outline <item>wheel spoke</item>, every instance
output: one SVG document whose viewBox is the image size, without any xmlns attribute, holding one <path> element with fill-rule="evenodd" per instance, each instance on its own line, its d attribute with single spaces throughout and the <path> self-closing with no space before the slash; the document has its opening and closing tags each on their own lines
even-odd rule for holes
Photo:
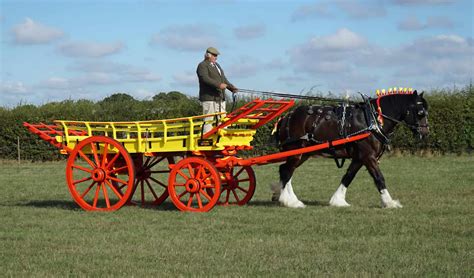
<svg viewBox="0 0 474 278">
<path fill-rule="evenodd" d="M 248 193 L 248 190 L 246 190 L 243 188 L 239 186 L 237 186 L 235 187 L 246 193 Z"/>
<path fill-rule="evenodd" d="M 203 207 L 200 195 L 198 192 L 195 196 L 196 196 L 199 208 L 202 208 Z"/>
<path fill-rule="evenodd" d="M 79 165 L 74 164 L 73 163 L 72 168 L 74 168 L 90 173 L 92 173 L 92 170 L 90 169 L 88 169 Z"/>
<path fill-rule="evenodd" d="M 187 207 L 191 207 L 192 205 L 192 204 L 194 193 L 190 193 L 190 195 L 187 205 Z"/>
<path fill-rule="evenodd" d="M 145 163 L 143 164 L 143 168 L 147 168 L 149 162 L 151 158 L 149 157 L 147 157 Z"/>
<path fill-rule="evenodd" d="M 225 203 L 228 204 L 230 195 L 230 191 L 228 188 L 226 191 L 226 198 Z"/>
<path fill-rule="evenodd" d="M 147 166 L 147 169 L 150 169 L 154 166 L 162 161 L 165 157 L 160 157 L 162 158 L 157 159 L 151 163 L 151 164 Z"/>
<path fill-rule="evenodd" d="M 128 182 L 117 178 L 112 176 L 107 175 L 108 180 L 109 179 L 123 184 L 126 185 L 128 184 Z"/>
<path fill-rule="evenodd" d="M 124 166 L 114 169 L 108 173 L 117 173 L 128 168 L 127 164 L 126 166 Z"/>
<path fill-rule="evenodd" d="M 234 178 L 238 177 L 243 171 L 244 170 L 246 169 L 243 167 L 234 175 Z"/>
<path fill-rule="evenodd" d="M 154 171 L 150 171 L 150 173 L 168 173 L 171 171 L 167 170 L 158 170 Z"/>
<path fill-rule="evenodd" d="M 95 181 L 91 184 L 90 184 L 88 188 L 81 194 L 81 195 L 82 200 L 93 187 L 96 183 L 96 181 Z"/>
<path fill-rule="evenodd" d="M 109 162 L 106 167 L 106 169 L 110 169 L 118 158 L 120 157 L 120 152 L 118 152 Z"/>
<path fill-rule="evenodd" d="M 202 173 L 204 169 L 203 167 L 199 167 L 199 168 L 195 176 L 195 178 L 200 179 L 202 175 Z"/>
<path fill-rule="evenodd" d="M 212 198 L 211 198 L 205 190 L 201 189 L 200 188 L 200 193 L 210 201 L 211 201 Z"/>
<path fill-rule="evenodd" d="M 105 168 L 105 166 L 107 161 L 108 145 L 110 145 L 106 142 L 104 145 L 103 150 L 104 150 L 102 154 L 102 158 L 101 167 L 104 168 Z"/>
<path fill-rule="evenodd" d="M 181 193 L 178 197 L 179 200 L 185 195 L 189 192 L 185 191 Z"/>
<path fill-rule="evenodd" d="M 96 189 L 95 196 L 93 202 L 93 207 L 95 208 L 97 207 L 97 203 L 98 199 L 101 186 L 100 184 L 99 184 Z"/>
<path fill-rule="evenodd" d="M 155 199 L 155 200 L 159 199 L 159 198 L 149 182 L 147 181 L 149 180 L 145 180 L 146 183 L 148 187 Z"/>
<path fill-rule="evenodd" d="M 152 177 L 148 178 L 152 180 L 155 182 L 165 188 L 167 188 L 167 185 L 166 185 L 160 181 Z"/>
<path fill-rule="evenodd" d="M 208 173 L 207 175 L 201 178 L 201 180 L 205 181 L 203 180 L 205 180 L 212 175 L 212 173 Z"/>
<path fill-rule="evenodd" d="M 78 150 L 79 155 L 93 168 L 96 168 L 96 166 L 84 153 L 80 150 Z"/>
<path fill-rule="evenodd" d="M 177 173 L 187 180 L 189 179 L 189 177 L 185 175 L 185 174 L 180 171 L 182 170 L 177 170 Z"/>
<path fill-rule="evenodd" d="M 189 163 L 187 166 L 188 172 L 189 170 L 190 176 L 191 178 L 195 178 L 195 174 L 194 170 Z"/>
<path fill-rule="evenodd" d="M 124 198 L 123 197 L 123 196 L 108 180 L 105 180 L 105 182 L 112 190 L 116 196 L 120 199 Z"/>
<path fill-rule="evenodd" d="M 144 203 L 145 205 L 145 195 L 144 188 L 144 184 L 143 180 L 141 181 L 140 181 L 141 197 L 142 206 Z"/>
<path fill-rule="evenodd" d="M 92 177 L 88 176 L 90 177 L 82 178 L 83 179 L 73 181 L 73 184 L 76 185 L 79 183 L 81 183 L 92 179 Z"/>
<path fill-rule="evenodd" d="M 107 189 L 103 183 L 101 184 L 103 191 L 104 197 L 106 204 L 107 208 L 110 208 L 110 202 L 108 196 Z"/>
<path fill-rule="evenodd" d="M 248 179 L 235 180 L 240 183 L 241 182 L 251 181 L 250 180 L 250 178 L 246 178 Z"/>
<path fill-rule="evenodd" d="M 99 160 L 97 153 L 97 149 L 95 143 L 96 142 L 92 142 L 90 143 L 92 152 L 97 166 L 101 165 L 100 161 Z"/>
<path fill-rule="evenodd" d="M 238 198 L 236 191 L 234 190 L 236 189 L 232 189 L 233 194 L 235 198 L 237 201 L 238 202 L 240 202 L 239 196 Z"/>
</svg>

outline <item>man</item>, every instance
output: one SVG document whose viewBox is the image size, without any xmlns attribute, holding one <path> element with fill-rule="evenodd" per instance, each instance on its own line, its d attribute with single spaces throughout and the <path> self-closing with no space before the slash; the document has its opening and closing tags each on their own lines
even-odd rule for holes
<svg viewBox="0 0 474 278">
<path fill-rule="evenodd" d="M 197 73 L 199 81 L 199 100 L 201 101 L 203 109 L 203 114 L 210 114 L 222 112 L 226 112 L 225 105 L 225 90 L 227 89 L 234 93 L 235 93 L 239 90 L 227 80 L 223 70 L 216 61 L 220 51 L 213 47 L 208 47 L 205 53 L 204 59 L 197 67 Z M 212 129 L 212 124 L 205 124 L 203 132 L 206 133 Z M 212 117 L 204 119 L 207 121 L 212 120 Z"/>
</svg>

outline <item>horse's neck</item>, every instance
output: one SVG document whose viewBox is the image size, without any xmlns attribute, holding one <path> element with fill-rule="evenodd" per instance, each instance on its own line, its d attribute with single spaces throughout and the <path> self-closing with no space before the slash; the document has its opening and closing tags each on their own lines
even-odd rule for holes
<svg viewBox="0 0 474 278">
<path fill-rule="evenodd" d="M 393 95 L 389 96 L 385 96 L 380 99 L 380 106 L 382 110 L 383 115 L 387 116 L 387 118 L 384 118 L 383 132 L 386 134 L 391 134 L 399 122 L 395 122 L 397 121 L 402 121 L 408 107 L 406 99 L 407 96 L 401 95 Z M 396 121 L 390 120 L 392 119 L 396 120 Z"/>
</svg>

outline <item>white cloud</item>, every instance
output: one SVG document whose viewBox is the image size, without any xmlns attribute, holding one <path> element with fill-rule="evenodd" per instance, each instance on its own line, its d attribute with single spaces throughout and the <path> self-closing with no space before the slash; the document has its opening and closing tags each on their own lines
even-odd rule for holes
<svg viewBox="0 0 474 278">
<path fill-rule="evenodd" d="M 274 70 L 275 69 L 283 69 L 288 66 L 288 62 L 284 62 L 282 59 L 278 58 L 274 59 L 264 65 L 266 69 Z"/>
<path fill-rule="evenodd" d="M 71 83 L 68 79 L 60 77 L 51 77 L 41 82 L 40 83 L 39 87 L 53 90 L 62 90 L 69 89 L 72 87 Z"/>
<path fill-rule="evenodd" d="M 398 27 L 399 30 L 410 31 L 415 31 L 433 28 L 448 28 L 448 29 L 453 27 L 453 23 L 452 22 L 449 18 L 441 16 L 437 17 L 428 17 L 426 23 L 421 23 L 415 16 L 411 16 L 404 19 L 403 21 L 399 22 Z"/>
<path fill-rule="evenodd" d="M 289 50 L 291 59 L 299 70 L 324 74 L 330 74 L 340 72 L 350 71 L 354 66 L 350 63 L 356 59 L 363 60 L 371 51 L 367 41 L 365 38 L 345 28 L 336 31 L 336 33 L 319 37 L 315 37 L 304 43 Z"/>
<path fill-rule="evenodd" d="M 43 44 L 51 42 L 64 36 L 64 33 L 60 30 L 56 28 L 43 25 L 43 24 L 36 22 L 29 18 L 26 18 L 24 22 L 17 25 L 13 27 L 12 32 L 15 42 L 19 44 Z"/>
<path fill-rule="evenodd" d="M 301 6 L 296 9 L 293 13 L 291 17 L 292 21 L 299 21 L 313 18 L 326 17 L 330 16 L 329 7 L 329 3 L 325 2 L 317 2 L 319 3 L 301 5 Z"/>
<path fill-rule="evenodd" d="M 386 15 L 386 11 L 383 2 L 376 0 L 355 1 L 353 0 L 336 0 L 337 6 L 346 13 L 349 17 L 357 19 L 365 19 L 373 17 L 378 17 Z"/>
<path fill-rule="evenodd" d="M 24 82 L 10 82 L 6 81 L 8 82 L 1 82 L 0 85 L 0 95 L 10 95 L 27 94 L 29 93 L 29 89 L 22 83 Z"/>
<path fill-rule="evenodd" d="M 197 76 L 195 72 L 184 72 L 186 73 L 182 73 L 173 75 L 173 81 L 174 79 L 173 85 L 183 86 L 188 87 L 197 87 L 198 85 L 198 80 Z"/>
<path fill-rule="evenodd" d="M 176 50 L 193 51 L 203 51 L 210 46 L 217 46 L 221 40 L 219 37 L 217 30 L 218 28 L 214 26 L 192 25 L 173 25 L 175 26 L 170 26 L 162 30 L 153 36 L 150 42 L 151 45 L 163 45 L 168 48 Z"/>
<path fill-rule="evenodd" d="M 292 75 L 289 75 L 285 76 L 281 76 L 276 79 L 279 81 L 281 81 L 290 86 L 296 86 L 304 83 L 307 79 L 303 77 L 299 76 Z"/>
<path fill-rule="evenodd" d="M 393 3 L 400 5 L 432 5 L 447 4 L 451 4 L 455 2 L 457 0 L 392 0 Z"/>
<path fill-rule="evenodd" d="M 101 57 L 114 54 L 120 52 L 124 47 L 123 43 L 119 42 L 109 43 L 85 42 L 71 42 L 59 46 L 59 52 L 66 56 L 73 57 L 85 57 L 94 58 Z"/>
<path fill-rule="evenodd" d="M 156 73 L 152 72 L 146 68 L 133 66 L 133 65 L 124 64 L 107 61 L 83 61 L 76 63 L 69 67 L 70 70 L 82 72 L 90 74 L 91 73 L 99 74 L 103 76 L 106 74 L 110 76 L 114 76 L 114 79 L 118 82 L 146 82 L 159 81 L 163 78 Z"/>
<path fill-rule="evenodd" d="M 262 63 L 250 57 L 246 56 L 242 57 L 236 62 L 231 65 L 228 70 L 228 75 L 226 72 L 226 76 L 230 78 L 230 77 L 235 78 L 245 78 L 249 77 L 254 76 L 262 69 Z"/>
<path fill-rule="evenodd" d="M 367 45 L 367 40 L 361 36 L 345 28 L 337 30 L 335 34 L 321 37 L 316 37 L 312 39 L 307 47 L 313 50 L 338 51 L 348 51 L 362 47 Z"/>
<path fill-rule="evenodd" d="M 241 26 L 234 29 L 234 34 L 238 39 L 247 40 L 258 38 L 264 36 L 266 31 L 266 28 L 264 24 L 255 24 L 251 25 Z"/>
<path fill-rule="evenodd" d="M 454 84 L 468 84 L 473 75 L 474 44 L 472 38 L 466 38 L 456 35 L 441 35 L 417 39 L 403 45 L 386 45 L 382 47 L 367 41 L 360 36 L 348 30 L 343 32 L 339 31 L 332 35 L 314 38 L 289 50 L 294 71 L 303 76 L 308 77 L 316 83 L 323 81 L 325 86 L 334 90 L 351 88 L 366 92 L 378 87 L 391 86 L 410 86 L 421 88 L 443 87 Z M 344 42 L 347 46 L 343 47 Z"/>
</svg>

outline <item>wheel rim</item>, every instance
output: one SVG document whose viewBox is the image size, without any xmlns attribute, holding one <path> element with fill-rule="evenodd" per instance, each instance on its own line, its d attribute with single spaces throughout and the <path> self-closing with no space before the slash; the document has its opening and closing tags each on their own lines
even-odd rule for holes
<svg viewBox="0 0 474 278">
<path fill-rule="evenodd" d="M 220 195 L 220 180 L 219 175 L 215 167 L 205 159 L 194 157 L 190 157 L 182 160 L 174 166 L 170 174 L 168 189 L 171 199 L 177 208 L 183 211 L 192 211 L 203 212 L 208 211 L 216 205 Z"/>
<path fill-rule="evenodd" d="M 118 142 L 112 138 L 101 136 L 93 136 L 85 139 L 80 142 L 71 153 L 67 163 L 66 176 L 67 184 L 73 198 L 79 206 L 86 210 L 98 210 L 111 211 L 116 210 L 123 206 L 130 198 L 133 191 L 134 181 L 134 167 L 132 159 L 126 149 Z"/>
<path fill-rule="evenodd" d="M 222 192 L 219 200 L 218 205 L 239 205 L 241 206 L 246 204 L 250 201 L 254 194 L 256 186 L 256 180 L 255 175 L 253 169 L 249 166 L 236 166 L 228 172 L 222 173 L 222 177 L 221 181 L 222 185 Z"/>
<path fill-rule="evenodd" d="M 133 196 L 130 202 L 133 204 L 138 204 L 142 206 L 157 206 L 164 202 L 169 195 L 167 187 L 168 187 L 169 172 L 170 174 L 169 164 L 174 164 L 174 160 L 173 156 L 167 156 L 145 157 L 140 154 L 134 157 L 136 174 L 135 177 L 135 183 Z"/>
</svg>

